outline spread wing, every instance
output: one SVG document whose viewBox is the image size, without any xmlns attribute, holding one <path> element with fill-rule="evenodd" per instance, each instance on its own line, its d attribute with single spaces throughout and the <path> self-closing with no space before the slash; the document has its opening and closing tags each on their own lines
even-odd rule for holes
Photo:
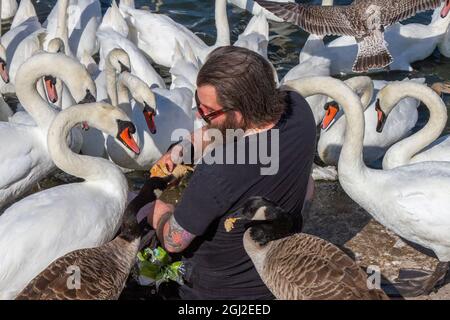
<svg viewBox="0 0 450 320">
<path fill-rule="evenodd" d="M 411 17 L 422 11 L 434 9 L 440 6 L 442 0 L 378 0 L 375 4 L 379 5 L 381 9 L 382 17 L 382 25 L 387 26 L 393 24 Z"/>
<path fill-rule="evenodd" d="M 302 4 L 292 3 L 281 3 L 272 1 L 254 0 L 260 5 L 280 18 L 297 25 L 308 32 L 318 35 L 336 35 L 363 36 L 358 31 L 359 28 L 355 24 L 360 20 L 355 17 L 355 19 L 351 19 L 351 15 L 355 14 L 354 10 L 350 10 L 350 6 L 322 6 Z"/>
</svg>

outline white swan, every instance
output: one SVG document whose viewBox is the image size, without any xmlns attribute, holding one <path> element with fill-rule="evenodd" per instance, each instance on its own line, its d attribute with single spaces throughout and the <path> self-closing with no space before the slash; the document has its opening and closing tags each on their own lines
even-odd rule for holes
<svg viewBox="0 0 450 320">
<path fill-rule="evenodd" d="M 193 130 L 193 122 L 190 116 L 191 107 L 189 103 L 186 106 L 186 110 L 162 95 L 160 91 L 169 91 L 155 88 L 152 92 L 145 82 L 126 71 L 119 75 L 117 92 L 118 96 L 118 106 L 127 113 L 136 125 L 138 138 L 141 149 L 140 155 L 134 155 L 110 138 L 106 139 L 107 151 L 112 161 L 124 168 L 139 170 L 148 170 L 162 155 L 174 141 L 171 141 L 173 132 L 177 129 L 184 129 L 190 132 Z M 129 91 L 135 101 L 130 102 L 129 97 Z M 171 90 L 172 96 L 175 90 Z M 191 96 L 188 101 L 190 104 Z"/>
<path fill-rule="evenodd" d="M 17 97 L 25 109 L 34 119 L 36 126 L 12 123 L 0 122 L 0 148 L 2 152 L 0 156 L 0 208 L 5 206 L 25 192 L 55 168 L 47 150 L 46 138 L 49 125 L 57 113 L 39 94 L 36 88 L 36 84 L 45 74 L 50 74 L 60 78 L 65 82 L 76 100 L 80 101 L 95 94 L 95 86 L 89 75 L 80 63 L 62 54 L 40 53 L 28 59 L 19 69 L 17 73 Z M 74 135 L 74 147 L 81 148 L 80 142 Z"/>
<path fill-rule="evenodd" d="M 265 15 L 261 14 L 252 17 L 245 29 L 238 37 L 237 41 L 233 45 L 249 49 L 259 54 L 268 60 L 268 54 L 269 32 L 269 25 Z"/>
<path fill-rule="evenodd" d="M 62 185 L 36 193 L 14 204 L 0 216 L 0 254 L 2 258 L 0 262 L 0 299 L 12 299 L 37 275 L 53 261 L 71 251 L 84 248 L 100 246 L 113 238 L 120 225 L 122 215 L 126 205 L 128 189 L 127 181 L 120 169 L 107 160 L 74 154 L 67 145 L 66 140 L 72 128 L 82 122 L 87 121 L 89 125 L 97 128 L 119 139 L 136 152 L 140 151 L 131 135 L 134 130 L 134 126 L 122 111 L 105 103 L 90 104 L 74 106 L 62 111 L 53 121 L 49 130 L 47 141 L 51 158 L 60 169 L 75 176 L 83 178 L 85 182 Z"/>
<path fill-rule="evenodd" d="M 305 96 L 319 93 L 328 95 L 342 105 L 346 114 L 347 125 L 344 143 L 339 160 L 339 180 L 342 187 L 349 196 L 383 225 L 405 239 L 421 245 L 434 251 L 440 261 L 435 273 L 425 282 L 422 291 L 430 291 L 434 286 L 437 280 L 447 272 L 450 259 L 450 216 L 448 212 L 450 208 L 450 162 L 425 162 L 399 167 L 389 170 L 376 170 L 368 168 L 363 162 L 364 117 L 360 100 L 357 95 L 339 80 L 329 78 L 317 77 L 295 84 L 295 89 Z"/>
<path fill-rule="evenodd" d="M 142 50 L 156 63 L 170 68 L 173 64 L 172 58 L 177 42 L 183 46 L 185 43 L 189 43 L 196 56 L 203 62 L 209 52 L 220 46 L 230 45 L 230 34 L 226 8 L 227 5 L 226 0 L 215 0 L 215 19 L 217 34 L 216 43 L 212 46 L 208 46 L 197 36 L 191 31 L 182 25 L 174 21 L 166 15 L 153 13 L 146 10 L 141 10 L 132 8 L 125 6 L 121 7 L 137 33 L 137 46 Z"/>
<path fill-rule="evenodd" d="M 418 111 L 419 101 L 411 98 L 400 101 L 398 101 L 398 106 L 392 116 L 386 124 L 386 128 L 381 134 L 376 132 L 377 114 L 375 111 L 377 97 L 380 98 L 380 90 L 390 82 L 379 80 L 373 81 L 375 88 L 375 94 L 373 95 L 373 89 L 366 92 L 368 99 L 363 100 L 362 104 L 364 108 L 365 127 L 364 144 L 363 150 L 364 160 L 366 164 L 372 164 L 379 159 L 381 159 L 391 145 L 404 138 L 410 134 L 418 119 Z M 323 162 L 329 165 L 337 165 L 339 159 L 339 155 L 344 141 L 344 136 L 346 127 L 344 111 L 334 104 L 329 106 L 330 116 L 324 120 L 323 127 L 327 129 L 322 129 L 317 147 L 319 156 Z M 349 84 L 347 79 L 346 83 L 358 92 L 358 88 L 364 90 L 366 83 Z M 424 78 L 411 80 L 405 79 L 400 83 L 424 83 Z M 361 77 L 356 77 L 348 80 L 359 81 L 356 79 L 366 79 Z M 336 121 L 330 125 L 330 122 L 333 117 Z"/>
<path fill-rule="evenodd" d="M 47 30 L 47 36 L 44 42 L 44 49 L 46 49 L 49 41 L 56 37 L 61 37 L 65 41 L 66 53 L 75 55 L 79 60 L 85 53 L 91 56 L 98 52 L 98 46 L 96 38 L 96 32 L 101 20 L 101 9 L 99 0 L 59 0 L 53 8 L 43 25 Z M 61 36 L 61 32 L 66 32 L 64 26 L 68 27 L 66 37 Z"/>
<path fill-rule="evenodd" d="M 423 102 L 430 112 L 430 116 L 426 125 L 420 130 L 409 137 L 398 142 L 389 149 L 383 159 L 383 169 L 390 169 L 409 164 L 427 161 L 450 161 L 450 134 L 439 138 L 446 126 L 447 114 L 447 109 L 443 101 L 435 91 L 425 85 L 414 83 L 395 82 L 388 85 L 380 91 L 377 102 L 378 122 L 377 130 L 384 132 L 384 123 L 390 119 L 390 115 L 397 103 L 405 98 L 414 98 Z"/>
<path fill-rule="evenodd" d="M 277 17 L 272 13 L 266 9 L 261 7 L 260 5 L 256 3 L 252 0 L 228 0 L 228 2 L 240 8 L 248 11 L 254 15 L 264 15 L 267 19 L 272 20 L 278 22 L 283 22 L 283 19 L 281 19 Z M 295 0 L 276 0 L 274 1 L 283 2 L 295 2 Z"/>
<path fill-rule="evenodd" d="M 445 36 L 448 30 L 450 19 L 450 13 L 444 18 L 440 16 L 444 6 L 450 6 L 448 2 L 434 11 L 431 23 L 429 25 L 425 25 L 418 23 L 403 24 L 397 23 L 387 28 L 384 34 L 385 39 L 389 44 L 389 50 L 394 60 L 389 66 L 389 70 L 393 70 L 412 71 L 411 63 L 425 59 L 433 53 L 437 46 L 441 49 L 441 53 L 446 56 L 450 56 L 449 40 Z M 355 40 L 351 37 L 344 36 L 336 39 L 326 45 L 325 49 L 316 51 L 315 55 L 328 58 L 331 62 L 331 75 L 352 73 L 353 58 L 357 52 L 357 45 Z"/>
<path fill-rule="evenodd" d="M 130 71 L 130 60 L 128 55 L 121 49 L 112 49 L 109 53 L 106 59 L 104 70 L 100 72 L 95 78 L 95 82 L 97 90 L 97 101 L 110 103 L 114 106 L 118 106 L 116 85 L 117 81 L 117 75 L 121 72 L 126 71 Z M 94 128 L 91 128 L 82 132 L 83 138 L 83 143 L 81 149 L 82 154 L 91 156 L 108 158 L 105 141 L 107 135 Z"/>
<path fill-rule="evenodd" d="M 18 6 L 16 0 L 2 0 L 1 2 L 0 0 L 0 5 L 1 19 L 3 20 L 7 20 L 13 18 L 17 11 Z"/>
<path fill-rule="evenodd" d="M 21 0 L 17 12 L 12 22 L 10 30 L 1 37 L 1 43 L 6 50 L 6 56 L 9 68 L 8 68 L 10 83 L 6 84 L 2 83 L 0 85 L 0 91 L 3 93 L 14 93 L 16 89 L 14 89 L 16 73 L 21 64 L 34 54 L 34 53 L 40 49 L 40 36 L 44 31 L 41 27 L 33 5 L 30 0 Z"/>
<path fill-rule="evenodd" d="M 100 26 L 97 32 L 97 36 L 100 46 L 100 60 L 99 69 L 103 71 L 105 64 L 106 58 L 109 52 L 115 48 L 119 48 L 125 51 L 130 58 L 131 64 L 131 72 L 136 75 L 144 81 L 150 86 L 156 85 L 162 88 L 166 88 L 164 80 L 161 77 L 155 70 L 139 48 L 117 30 L 110 23 L 111 19 L 106 19 Z M 121 24 L 126 23 L 118 11 L 117 6 L 113 3 L 106 13 L 109 17 L 114 16 L 116 21 L 121 21 Z"/>
</svg>

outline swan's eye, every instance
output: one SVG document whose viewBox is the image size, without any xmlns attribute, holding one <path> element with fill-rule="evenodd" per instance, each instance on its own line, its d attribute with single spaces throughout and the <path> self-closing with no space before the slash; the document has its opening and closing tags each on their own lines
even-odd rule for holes
<svg viewBox="0 0 450 320">
<path fill-rule="evenodd" d="M 123 63 L 119 61 L 120 69 L 120 73 L 125 72 L 125 71 L 130 73 L 131 72 L 130 68 L 129 68 L 123 64 Z"/>
<path fill-rule="evenodd" d="M 78 103 L 80 104 L 96 102 L 96 98 L 94 97 L 89 89 L 86 89 L 86 94 L 84 98 Z"/>
</svg>

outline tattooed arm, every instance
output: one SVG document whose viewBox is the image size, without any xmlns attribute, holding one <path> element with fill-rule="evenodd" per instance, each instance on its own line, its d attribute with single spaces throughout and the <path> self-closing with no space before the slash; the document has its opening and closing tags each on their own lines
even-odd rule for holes
<svg viewBox="0 0 450 320">
<path fill-rule="evenodd" d="M 168 252 L 175 253 L 181 252 L 187 248 L 194 238 L 195 236 L 182 228 L 177 222 L 174 217 L 172 212 L 167 212 L 161 219 L 157 229 L 157 234 L 159 239 L 162 243 L 165 248 Z"/>
</svg>

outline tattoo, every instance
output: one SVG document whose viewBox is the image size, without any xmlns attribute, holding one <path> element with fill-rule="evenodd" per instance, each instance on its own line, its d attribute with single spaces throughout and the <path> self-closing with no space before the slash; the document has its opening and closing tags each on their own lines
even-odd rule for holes
<svg viewBox="0 0 450 320">
<path fill-rule="evenodd" d="M 191 242 L 195 236 L 182 228 L 175 219 L 173 215 L 171 215 L 168 222 L 169 227 L 168 232 L 164 237 L 164 243 L 166 247 L 169 246 L 178 252 L 184 250 Z"/>
</svg>

